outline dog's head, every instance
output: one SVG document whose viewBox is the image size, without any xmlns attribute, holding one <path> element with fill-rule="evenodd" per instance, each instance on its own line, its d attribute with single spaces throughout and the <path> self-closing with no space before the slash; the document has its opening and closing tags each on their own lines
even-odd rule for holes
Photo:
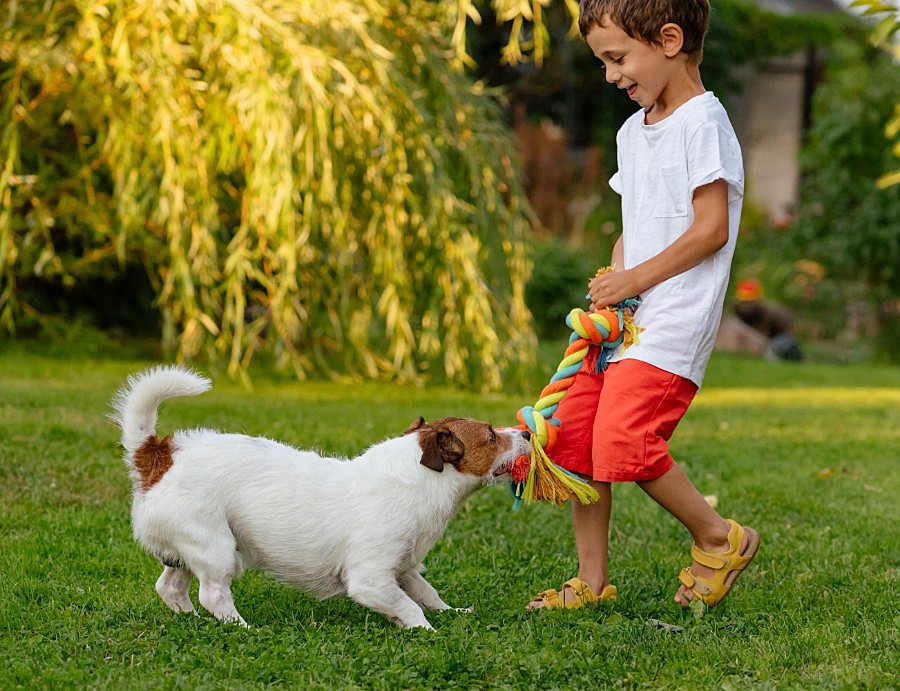
<svg viewBox="0 0 900 691">
<path fill-rule="evenodd" d="M 422 453 L 420 463 L 433 471 L 442 472 L 446 463 L 452 465 L 456 471 L 487 480 L 505 475 L 518 456 L 530 453 L 530 433 L 511 428 L 496 430 L 489 423 L 466 418 L 444 418 L 427 424 L 424 418 L 420 418 L 407 429 L 406 434 L 416 433 Z"/>
</svg>

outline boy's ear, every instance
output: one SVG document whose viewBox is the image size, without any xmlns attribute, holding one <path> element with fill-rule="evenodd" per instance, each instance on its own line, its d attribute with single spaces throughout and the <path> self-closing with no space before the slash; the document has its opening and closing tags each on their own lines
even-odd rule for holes
<svg viewBox="0 0 900 691">
<path fill-rule="evenodd" d="M 678 25 L 674 23 L 667 23 L 662 26 L 660 30 L 660 43 L 664 52 L 667 57 L 674 57 L 681 52 L 684 41 L 683 29 Z"/>
</svg>

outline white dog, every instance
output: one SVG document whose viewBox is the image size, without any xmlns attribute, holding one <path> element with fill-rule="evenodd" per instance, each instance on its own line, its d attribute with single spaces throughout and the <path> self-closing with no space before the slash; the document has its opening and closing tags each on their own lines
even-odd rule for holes
<svg viewBox="0 0 900 691">
<path fill-rule="evenodd" d="M 432 586 L 420 575 L 423 559 L 443 533 L 456 510 L 472 492 L 506 474 L 517 457 L 530 453 L 528 434 L 515 429 L 495 430 L 487 423 L 453 417 L 427 424 L 421 418 L 402 436 L 375 445 L 353 460 L 326 458 L 264 438 L 196 429 L 160 439 L 155 434 L 158 405 L 167 398 L 200 394 L 210 388 L 210 381 L 179 367 L 159 367 L 130 378 L 114 401 L 112 418 L 119 424 L 133 487 L 132 523 L 135 539 L 166 566 L 156 584 L 157 594 L 175 611 L 196 612 L 188 592 L 192 577 L 198 577 L 200 603 L 220 620 L 247 625 L 235 607 L 229 584 L 246 569 L 257 569 L 322 599 L 342 595 L 383 614 L 401 627 L 431 627 L 422 609 L 449 609 Z"/>
</svg>

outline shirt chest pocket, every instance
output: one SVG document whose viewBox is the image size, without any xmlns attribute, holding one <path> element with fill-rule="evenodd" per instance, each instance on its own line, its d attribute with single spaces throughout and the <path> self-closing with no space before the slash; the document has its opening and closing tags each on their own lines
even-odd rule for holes
<svg viewBox="0 0 900 691">
<path fill-rule="evenodd" d="M 648 200 L 652 209 L 653 217 L 659 218 L 682 217 L 688 214 L 687 186 L 683 170 L 678 166 L 660 167 L 651 177 L 648 192 Z"/>
</svg>

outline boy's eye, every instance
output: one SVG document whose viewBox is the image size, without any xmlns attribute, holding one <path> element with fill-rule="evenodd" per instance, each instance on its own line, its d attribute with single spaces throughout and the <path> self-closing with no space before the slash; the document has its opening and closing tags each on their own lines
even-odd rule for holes
<svg viewBox="0 0 900 691">
<path fill-rule="evenodd" d="M 605 70 L 608 68 L 608 64 L 619 65 L 623 64 L 624 60 L 624 56 L 617 57 L 611 57 L 607 60 L 601 60 L 601 69 Z"/>
</svg>

